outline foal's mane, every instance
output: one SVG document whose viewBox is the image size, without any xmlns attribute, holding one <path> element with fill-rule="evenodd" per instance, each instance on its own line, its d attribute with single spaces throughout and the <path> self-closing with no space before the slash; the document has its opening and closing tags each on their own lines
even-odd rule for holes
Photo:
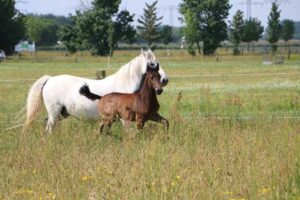
<svg viewBox="0 0 300 200">
<path fill-rule="evenodd" d="M 146 77 L 148 73 L 149 72 L 147 72 L 143 74 L 140 84 L 138 88 L 134 93 L 139 92 L 144 84 L 146 79 Z"/>
</svg>

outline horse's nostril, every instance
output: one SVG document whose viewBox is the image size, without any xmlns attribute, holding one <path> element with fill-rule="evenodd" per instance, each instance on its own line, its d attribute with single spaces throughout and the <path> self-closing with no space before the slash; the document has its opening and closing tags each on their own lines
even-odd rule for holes
<svg viewBox="0 0 300 200">
<path fill-rule="evenodd" d="M 156 92 L 159 96 L 163 91 L 163 89 L 157 89 Z"/>
</svg>

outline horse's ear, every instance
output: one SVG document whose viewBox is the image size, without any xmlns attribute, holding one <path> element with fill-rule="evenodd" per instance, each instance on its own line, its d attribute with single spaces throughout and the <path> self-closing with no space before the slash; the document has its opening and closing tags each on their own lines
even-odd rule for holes
<svg viewBox="0 0 300 200">
<path fill-rule="evenodd" d="M 141 48 L 141 53 L 144 57 L 145 55 L 145 50 L 144 52 L 143 48 Z"/>
</svg>

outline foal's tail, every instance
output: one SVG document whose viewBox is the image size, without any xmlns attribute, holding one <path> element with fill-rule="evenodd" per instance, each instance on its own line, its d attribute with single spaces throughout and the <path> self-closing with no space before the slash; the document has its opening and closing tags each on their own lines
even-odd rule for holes
<svg viewBox="0 0 300 200">
<path fill-rule="evenodd" d="M 26 117 L 25 126 L 26 127 L 32 122 L 33 122 L 37 115 L 41 107 L 42 99 L 42 91 L 44 86 L 50 77 L 51 76 L 44 76 L 39 79 L 32 85 L 28 94 L 27 101 L 27 113 Z"/>
<path fill-rule="evenodd" d="M 93 101 L 98 100 L 100 100 L 102 97 L 91 92 L 88 85 L 86 84 L 85 84 L 80 88 L 79 93 L 84 96 Z"/>
</svg>

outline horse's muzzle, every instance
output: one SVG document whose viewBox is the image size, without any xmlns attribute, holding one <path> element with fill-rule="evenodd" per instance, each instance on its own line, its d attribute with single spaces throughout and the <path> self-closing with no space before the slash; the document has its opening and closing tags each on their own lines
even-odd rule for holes
<svg viewBox="0 0 300 200">
<path fill-rule="evenodd" d="M 160 89 L 156 89 L 156 91 L 157 95 L 158 95 L 162 94 L 163 90 L 162 88 Z"/>
<path fill-rule="evenodd" d="M 167 85 L 169 81 L 168 78 L 163 78 L 162 82 L 163 86 L 166 86 Z"/>
</svg>

